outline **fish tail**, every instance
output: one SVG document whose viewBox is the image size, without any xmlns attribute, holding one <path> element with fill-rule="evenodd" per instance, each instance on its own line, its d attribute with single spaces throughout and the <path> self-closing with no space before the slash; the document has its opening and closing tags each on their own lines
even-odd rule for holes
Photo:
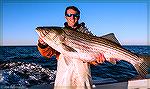
<svg viewBox="0 0 150 89">
<path fill-rule="evenodd" d="M 147 77 L 146 76 L 147 73 L 148 75 L 148 65 L 146 61 L 142 60 L 142 62 L 136 64 L 135 67 L 136 68 L 138 72 L 140 77 L 143 78 Z"/>
<path fill-rule="evenodd" d="M 147 73 L 148 75 L 148 66 L 146 62 L 144 62 L 140 64 L 139 68 L 139 72 L 140 76 L 142 76 L 144 79 L 146 76 Z"/>
</svg>

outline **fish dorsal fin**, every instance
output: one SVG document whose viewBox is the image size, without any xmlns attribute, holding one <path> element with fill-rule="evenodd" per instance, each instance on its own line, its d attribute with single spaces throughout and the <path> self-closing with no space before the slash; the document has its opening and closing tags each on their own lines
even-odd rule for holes
<svg viewBox="0 0 150 89">
<path fill-rule="evenodd" d="M 101 37 L 111 41 L 116 43 L 120 45 L 121 45 L 115 36 L 114 33 L 110 33 L 102 36 Z"/>
</svg>

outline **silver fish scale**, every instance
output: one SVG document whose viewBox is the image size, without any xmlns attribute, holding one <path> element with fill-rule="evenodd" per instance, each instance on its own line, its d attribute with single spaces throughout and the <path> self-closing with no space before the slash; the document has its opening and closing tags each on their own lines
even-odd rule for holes
<svg viewBox="0 0 150 89">
<path fill-rule="evenodd" d="M 117 44 L 109 41 L 106 39 L 104 39 L 100 37 L 89 36 L 89 35 L 73 31 L 69 30 L 64 30 L 66 35 L 69 40 L 68 41 L 72 39 L 73 40 L 75 40 L 82 43 L 81 41 L 84 41 L 84 44 L 86 40 L 87 43 L 90 43 L 90 44 L 87 44 L 89 47 L 92 42 L 94 44 L 96 44 L 96 46 L 99 45 L 103 46 L 107 48 L 113 49 L 114 50 L 119 52 L 117 53 L 125 54 L 123 55 L 128 56 L 132 58 L 132 59 L 136 59 L 137 62 L 138 56 L 134 54 L 123 48 Z"/>
<path fill-rule="evenodd" d="M 59 36 L 54 39 L 57 41 L 63 41 L 58 44 L 60 44 L 62 43 L 69 47 L 74 48 L 72 49 L 78 50 L 78 51 L 80 55 L 80 52 L 86 53 L 88 55 L 93 55 L 100 52 L 104 53 L 104 55 L 107 59 L 113 57 L 111 58 L 116 58 L 120 60 L 124 60 L 130 62 L 136 69 L 143 78 L 146 73 L 147 75 L 147 65 L 148 64 L 144 63 L 144 60 L 135 54 L 130 51 L 129 51 L 125 49 L 120 45 L 104 38 L 100 37 L 93 36 L 85 34 L 80 32 L 76 32 L 76 31 L 59 28 L 48 28 L 48 29 L 45 33 L 44 28 L 41 29 L 38 29 L 39 32 L 44 34 L 46 37 L 47 33 L 49 35 L 48 32 L 53 33 L 57 36 Z M 52 38 L 50 36 L 47 36 L 46 40 L 51 40 Z M 62 40 L 60 40 L 60 38 L 62 39 L 63 36 L 66 39 Z"/>
<path fill-rule="evenodd" d="M 66 38 L 67 38 L 65 43 L 68 43 L 66 44 L 72 47 L 74 46 L 74 48 L 81 49 L 83 51 L 88 53 L 89 51 L 89 54 L 93 52 L 93 54 L 97 51 L 99 51 L 100 46 L 103 46 L 109 49 L 112 49 L 116 55 L 119 55 L 117 56 L 121 55 L 120 59 L 127 61 L 131 63 L 133 63 L 130 61 L 133 61 L 137 64 L 133 64 L 138 71 L 141 75 L 141 76 L 145 76 L 143 75 L 147 74 L 147 70 L 144 68 L 147 68 L 147 64 L 145 63 L 143 63 L 143 59 L 138 57 L 137 55 L 125 49 L 121 46 L 117 44 L 106 39 L 100 38 L 102 37 L 91 36 L 86 34 L 73 31 L 69 30 L 64 30 L 65 32 Z M 94 50 L 93 46 L 94 47 L 97 46 Z M 90 45 L 93 44 L 95 45 Z M 140 71 L 139 69 L 140 67 Z"/>
</svg>

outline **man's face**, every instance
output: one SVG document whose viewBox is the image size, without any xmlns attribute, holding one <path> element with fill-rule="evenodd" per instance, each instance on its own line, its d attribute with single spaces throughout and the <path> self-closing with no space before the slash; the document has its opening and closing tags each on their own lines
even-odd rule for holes
<svg viewBox="0 0 150 89">
<path fill-rule="evenodd" d="M 67 15 L 65 17 L 67 21 L 69 26 L 73 27 L 75 23 L 77 23 L 79 19 L 79 14 L 78 16 L 77 12 L 72 9 L 68 9 L 67 11 Z"/>
</svg>

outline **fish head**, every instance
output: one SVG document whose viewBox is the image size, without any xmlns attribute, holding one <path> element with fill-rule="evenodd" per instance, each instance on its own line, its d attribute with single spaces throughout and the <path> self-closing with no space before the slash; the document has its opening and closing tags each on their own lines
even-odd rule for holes
<svg viewBox="0 0 150 89">
<path fill-rule="evenodd" d="M 64 32 L 61 27 L 38 27 L 37 26 L 36 31 L 39 35 L 40 37 L 44 39 L 49 41 L 50 43 L 50 41 L 55 43 L 56 44 L 64 43 L 62 42 L 66 39 L 65 38 Z"/>
</svg>

